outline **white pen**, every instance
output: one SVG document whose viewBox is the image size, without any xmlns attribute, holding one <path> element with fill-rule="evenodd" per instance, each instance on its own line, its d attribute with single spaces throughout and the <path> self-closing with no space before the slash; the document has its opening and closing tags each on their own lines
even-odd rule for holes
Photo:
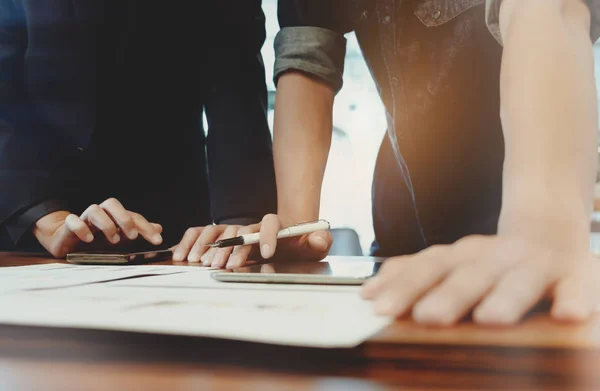
<svg viewBox="0 0 600 391">
<path fill-rule="evenodd" d="M 293 237 L 318 231 L 330 230 L 330 223 L 325 220 L 319 220 L 317 221 L 302 223 L 285 228 L 278 232 L 277 239 Z M 207 246 L 221 248 L 242 245 L 247 245 L 259 243 L 260 237 L 260 233 L 253 233 L 232 238 L 219 240 L 213 243 L 209 243 Z"/>
</svg>

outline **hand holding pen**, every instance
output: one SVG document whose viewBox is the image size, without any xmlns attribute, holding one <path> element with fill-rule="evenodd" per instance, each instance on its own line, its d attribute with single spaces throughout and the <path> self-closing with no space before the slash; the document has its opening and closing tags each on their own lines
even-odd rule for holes
<svg viewBox="0 0 600 391">
<path fill-rule="evenodd" d="M 270 259 L 276 254 L 278 259 L 290 259 L 319 260 L 324 258 L 328 253 L 332 240 L 328 222 L 324 220 L 300 223 L 295 223 L 278 215 L 266 215 L 261 223 L 247 226 L 219 225 L 192 228 L 188 230 L 181 241 L 174 249 L 174 260 L 179 261 L 202 262 L 204 266 L 235 268 L 244 265 L 250 257 L 257 261 L 258 249 L 263 259 Z M 259 248 L 249 244 L 259 244 Z"/>
</svg>

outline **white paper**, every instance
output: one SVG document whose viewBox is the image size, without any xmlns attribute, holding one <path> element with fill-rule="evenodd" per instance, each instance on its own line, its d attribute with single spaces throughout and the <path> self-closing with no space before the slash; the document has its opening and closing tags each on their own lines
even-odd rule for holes
<svg viewBox="0 0 600 391">
<path fill-rule="evenodd" d="M 229 289 L 232 285 L 223 283 L 222 288 L 206 290 L 183 288 L 154 288 L 109 286 L 105 284 L 91 285 L 47 291 L 35 291 L 1 296 L 0 301 L 0 323 L 63 327 L 89 328 L 223 338 L 286 345 L 335 348 L 356 346 L 388 324 L 392 319 L 375 316 L 371 305 L 360 298 L 356 291 L 339 292 L 242 289 Z"/>
<path fill-rule="evenodd" d="M 371 305 L 360 298 L 358 286 L 325 286 L 227 283 L 214 280 L 211 276 L 214 270 L 204 267 L 148 265 L 136 266 L 95 266 L 60 264 L 47 264 L 31 266 L 0 268 L 0 323 L 40 326 L 100 329 L 224 338 L 276 344 L 318 347 L 352 347 L 364 341 L 392 320 L 375 316 Z"/>
<path fill-rule="evenodd" d="M 181 266 L 143 265 L 123 265 L 115 266 L 93 265 L 78 265 L 53 263 L 49 264 L 0 268 L 0 292 L 9 292 L 22 290 L 43 289 L 50 289 L 116 280 L 139 276 L 172 274 L 211 270 L 210 268 Z"/>
</svg>

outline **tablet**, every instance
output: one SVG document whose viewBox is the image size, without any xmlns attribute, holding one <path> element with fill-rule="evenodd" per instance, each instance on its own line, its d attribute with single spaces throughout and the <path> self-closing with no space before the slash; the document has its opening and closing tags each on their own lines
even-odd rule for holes
<svg viewBox="0 0 600 391">
<path fill-rule="evenodd" d="M 74 253 L 68 254 L 66 260 L 71 263 L 78 264 L 102 264 L 106 265 L 125 264 L 140 264 L 172 259 L 172 250 L 155 250 L 153 251 L 126 253 L 108 252 L 90 252 Z"/>
<path fill-rule="evenodd" d="M 307 261 L 297 262 L 283 262 L 264 264 L 260 264 L 229 270 L 211 273 L 213 278 L 222 282 L 255 283 L 298 284 L 333 285 L 360 285 L 377 273 L 382 261 L 361 261 L 339 260 L 322 262 Z"/>
</svg>

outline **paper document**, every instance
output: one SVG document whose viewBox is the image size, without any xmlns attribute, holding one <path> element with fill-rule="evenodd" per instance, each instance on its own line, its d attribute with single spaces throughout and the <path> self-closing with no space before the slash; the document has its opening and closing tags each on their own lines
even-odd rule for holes
<svg viewBox="0 0 600 391">
<path fill-rule="evenodd" d="M 139 276 L 150 276 L 211 270 L 210 268 L 200 267 L 152 265 L 132 265 L 114 266 L 92 265 L 78 265 L 54 263 L 48 264 L 0 268 L 0 293 L 23 290 L 40 289 L 51 289 L 93 283 L 117 280 Z"/>
<path fill-rule="evenodd" d="M 388 324 L 393 319 L 375 316 L 371 304 L 360 299 L 358 286 L 330 286 L 226 283 L 217 281 L 211 277 L 214 269 L 198 266 L 127 265 L 109 266 L 56 264 L 0 268 L 0 323 L 22 325 L 96 329 L 211 337 L 277 344 L 314 347 L 340 348 L 356 346 Z"/>
<path fill-rule="evenodd" d="M 88 328 L 223 338 L 286 345 L 335 348 L 354 347 L 390 323 L 392 319 L 375 316 L 371 304 L 363 301 L 356 292 L 340 292 L 238 289 L 228 289 L 230 284 L 221 283 L 221 289 L 213 289 L 209 292 L 186 288 L 172 289 L 109 286 L 105 284 L 98 284 L 46 291 L 32 291 L 0 297 L 0 323 L 42 326 Z"/>
</svg>

